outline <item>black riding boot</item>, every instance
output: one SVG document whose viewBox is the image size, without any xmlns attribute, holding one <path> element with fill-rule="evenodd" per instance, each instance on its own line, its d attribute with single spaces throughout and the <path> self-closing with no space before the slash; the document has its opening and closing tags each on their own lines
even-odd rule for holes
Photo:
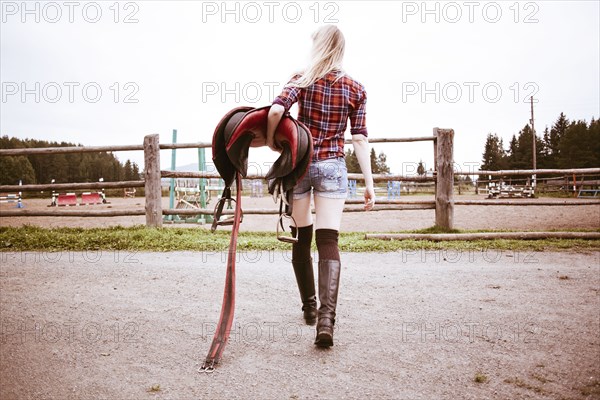
<svg viewBox="0 0 600 400">
<path fill-rule="evenodd" d="M 301 300 L 303 304 L 302 309 L 306 323 L 309 325 L 315 325 L 317 314 L 317 304 L 315 292 L 315 288 L 313 267 L 312 258 L 307 261 L 300 262 L 292 260 L 294 271 L 300 294 Z"/>
<path fill-rule="evenodd" d="M 319 294 L 320 306 L 318 312 L 317 334 L 316 335 L 315 344 L 320 347 L 328 347 L 333 345 L 333 330 L 335 319 L 341 266 L 340 261 L 336 260 L 319 260 Z"/>
</svg>

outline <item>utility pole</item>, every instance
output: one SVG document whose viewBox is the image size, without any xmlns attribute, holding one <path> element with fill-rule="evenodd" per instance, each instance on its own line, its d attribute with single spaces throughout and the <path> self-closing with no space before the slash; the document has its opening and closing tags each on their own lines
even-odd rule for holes
<svg viewBox="0 0 600 400">
<path fill-rule="evenodd" d="M 530 97 L 531 111 L 531 117 L 530 121 L 532 132 L 532 144 L 533 158 L 532 156 L 533 164 L 533 170 L 537 170 L 536 165 L 537 165 L 536 158 L 536 137 L 534 125 L 534 119 L 533 96 Z M 535 172 L 532 176 L 532 189 L 535 189 L 536 185 L 536 176 Z"/>
</svg>

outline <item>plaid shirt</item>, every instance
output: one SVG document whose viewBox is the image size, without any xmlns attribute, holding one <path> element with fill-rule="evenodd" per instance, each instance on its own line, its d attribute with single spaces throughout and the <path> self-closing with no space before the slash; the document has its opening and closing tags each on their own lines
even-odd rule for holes
<svg viewBox="0 0 600 400">
<path fill-rule="evenodd" d="M 338 72 L 333 71 L 305 89 L 287 85 L 282 92 L 272 103 L 284 106 L 286 113 L 295 102 L 299 102 L 298 120 L 307 125 L 312 134 L 314 150 L 313 161 L 316 161 L 345 156 L 344 149 L 344 136 L 349 118 L 351 125 L 351 134 L 361 134 L 367 137 L 366 118 L 366 91 L 362 85 L 345 74 L 335 82 Z M 300 75 L 295 75 L 290 82 L 298 79 Z"/>
</svg>

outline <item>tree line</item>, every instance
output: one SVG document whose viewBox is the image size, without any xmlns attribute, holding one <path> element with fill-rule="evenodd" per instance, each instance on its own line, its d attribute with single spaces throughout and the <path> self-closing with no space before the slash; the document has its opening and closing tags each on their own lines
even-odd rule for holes
<svg viewBox="0 0 600 400">
<path fill-rule="evenodd" d="M 588 124 L 585 120 L 569 121 L 562 112 L 551 128 L 546 127 L 541 137 L 535 134 L 536 152 L 536 165 L 537 169 L 554 168 L 592 168 L 600 166 L 600 120 L 593 120 Z M 480 170 L 533 169 L 533 145 L 534 135 L 529 124 L 512 137 L 506 149 L 502 139 L 496 134 L 489 133 L 486 139 Z"/>
<path fill-rule="evenodd" d="M 97 182 L 101 177 L 106 181 L 124 181 L 141 179 L 139 167 L 136 163 L 129 160 L 122 163 L 116 158 L 112 152 L 96 152 L 90 153 L 49 154 L 20 156 L 6 156 L 0 157 L 0 185 L 17 185 L 20 179 L 23 184 L 50 183 L 53 178 L 56 183 L 87 182 Z M 64 142 L 50 142 L 42 140 L 28 139 L 21 139 L 5 136 L 1 136 L 0 141 L 0 149 L 56 147 L 74 147 L 83 145 Z"/>
<path fill-rule="evenodd" d="M 373 148 L 371 148 L 370 157 L 370 162 L 373 175 L 374 174 L 385 174 L 390 173 L 390 169 L 387 165 L 387 156 L 382 151 L 378 156 Z M 348 149 L 346 152 L 345 157 L 347 169 L 349 173 L 361 173 L 360 165 L 356 156 L 352 149 Z"/>
</svg>

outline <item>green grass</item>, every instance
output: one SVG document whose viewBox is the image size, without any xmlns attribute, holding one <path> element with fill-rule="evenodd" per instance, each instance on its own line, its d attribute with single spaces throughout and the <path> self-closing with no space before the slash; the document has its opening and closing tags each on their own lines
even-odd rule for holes
<svg viewBox="0 0 600 400">
<path fill-rule="evenodd" d="M 488 381 L 488 377 L 484 374 L 479 372 L 477 372 L 474 377 L 474 382 L 479 383 L 485 383 Z"/>
<path fill-rule="evenodd" d="M 148 392 L 160 392 L 161 390 L 160 384 L 156 384 L 152 386 L 148 389 Z"/>
<path fill-rule="evenodd" d="M 517 387 L 533 391 L 536 393 L 542 394 L 546 394 L 547 392 L 544 388 L 537 386 L 531 384 L 517 377 L 513 378 L 508 378 L 504 380 L 505 383 L 512 384 Z"/>
<path fill-rule="evenodd" d="M 35 226 L 14 227 L 0 227 L 0 251 L 8 252 L 15 251 L 41 251 L 126 250 L 149 251 L 220 251 L 228 248 L 230 237 L 229 231 L 221 230 L 213 233 L 203 228 L 183 228 L 169 227 L 153 229 L 144 226 L 97 228 L 90 229 L 78 228 L 43 228 Z M 600 251 L 600 240 L 567 240 L 557 239 L 535 240 L 486 240 L 439 242 L 414 240 L 365 240 L 365 234 L 361 232 L 341 232 L 340 237 L 340 250 L 344 252 L 388 252 L 425 249 L 430 250 L 445 249 L 467 251 L 480 251 L 488 249 L 542 251 Z M 290 250 L 292 245 L 276 240 L 275 232 L 249 232 L 241 231 L 239 237 L 238 250 Z M 402 233 L 440 233 L 444 231 L 434 227 L 415 231 L 406 231 Z M 451 230 L 457 233 L 474 231 Z"/>
</svg>

